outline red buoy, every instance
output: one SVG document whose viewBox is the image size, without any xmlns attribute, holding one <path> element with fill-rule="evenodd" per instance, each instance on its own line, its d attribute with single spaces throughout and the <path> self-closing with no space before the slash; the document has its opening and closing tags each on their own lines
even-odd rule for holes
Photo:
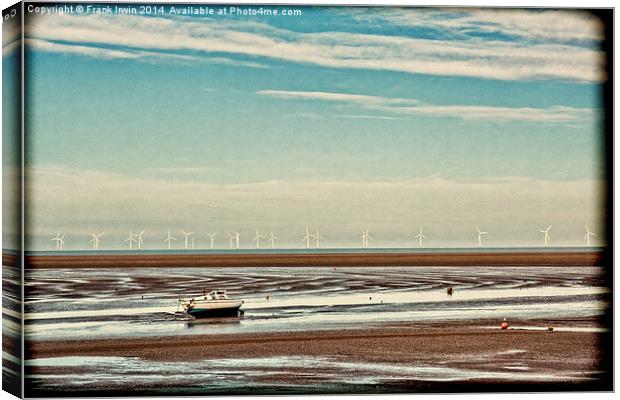
<svg viewBox="0 0 620 400">
<path fill-rule="evenodd" d="M 503 329 L 504 330 L 508 329 L 509 325 L 505 317 L 504 319 L 500 326 L 502 330 Z"/>
</svg>

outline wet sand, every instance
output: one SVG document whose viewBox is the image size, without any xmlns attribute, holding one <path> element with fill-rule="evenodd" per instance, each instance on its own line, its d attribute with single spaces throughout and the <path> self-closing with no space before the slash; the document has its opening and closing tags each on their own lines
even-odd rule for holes
<svg viewBox="0 0 620 400">
<path fill-rule="evenodd" d="M 316 357 L 361 365 L 427 366 L 437 368 L 448 368 L 476 374 L 509 372 L 516 369 L 538 376 L 550 376 L 549 381 L 537 379 L 529 380 L 522 375 L 513 379 L 498 378 L 441 380 L 419 379 L 415 374 L 407 378 L 391 380 L 381 385 L 335 387 L 325 386 L 325 391 L 329 393 L 344 391 L 361 393 L 422 391 L 426 392 L 487 391 L 607 390 L 611 390 L 611 382 L 603 371 L 611 371 L 603 353 L 611 338 L 611 332 L 577 332 L 510 329 L 504 330 L 488 325 L 488 321 L 473 321 L 469 324 L 456 325 L 447 323 L 389 325 L 381 327 L 329 330 L 179 337 L 161 337 L 112 340 L 48 341 L 27 344 L 27 358 L 81 356 L 134 357 L 145 360 L 159 362 L 188 362 L 215 359 L 247 359 L 269 357 Z M 285 365 L 272 377 L 265 377 L 263 394 L 275 394 L 282 388 L 295 388 L 292 393 L 304 393 L 304 384 L 312 383 L 312 367 L 296 366 L 289 371 Z M 72 371 L 61 367 L 29 367 L 30 373 L 54 373 L 55 368 L 67 373 Z M 347 371 L 344 376 L 351 378 L 369 371 Z M 310 377 L 308 382 L 298 380 L 300 375 Z M 521 322 L 540 327 L 542 322 Z M 316 387 L 308 393 L 318 392 Z M 564 376 L 559 380 L 551 377 Z M 229 390 L 223 393 L 237 393 Z"/>
<path fill-rule="evenodd" d="M 82 356 L 99 356 L 136 357 L 158 361 L 192 361 L 217 358 L 236 358 L 286 356 L 310 356 L 333 357 L 359 362 L 416 363 L 445 364 L 452 366 L 488 370 L 495 370 L 503 362 L 522 362 L 531 368 L 542 372 L 573 371 L 594 372 L 598 367 L 603 349 L 601 342 L 608 339 L 609 333 L 601 332 L 579 332 L 515 329 L 502 330 L 495 326 L 444 322 L 440 323 L 409 325 L 403 324 L 354 329 L 214 335 L 135 338 L 68 341 L 43 341 L 26 343 L 27 358 Z"/>
<path fill-rule="evenodd" d="M 550 252 L 538 251 L 536 252 L 511 252 L 441 253 L 437 252 L 429 253 L 341 253 L 245 254 L 181 254 L 131 254 L 103 255 L 91 254 L 69 255 L 28 255 L 25 259 L 26 268 L 114 268 L 161 267 L 165 268 L 180 267 L 289 267 L 293 266 L 308 267 L 354 266 L 361 267 L 400 266 L 590 266 L 605 265 L 604 252 L 584 251 Z"/>
</svg>

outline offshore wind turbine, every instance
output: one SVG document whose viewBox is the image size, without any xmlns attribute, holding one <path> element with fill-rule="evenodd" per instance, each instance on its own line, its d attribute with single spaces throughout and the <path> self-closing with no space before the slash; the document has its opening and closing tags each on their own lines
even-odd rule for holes
<svg viewBox="0 0 620 400">
<path fill-rule="evenodd" d="M 478 240 L 478 247 L 482 247 L 482 236 L 484 235 L 488 235 L 488 232 L 486 232 L 480 231 L 479 227 L 476 225 L 474 225 L 478 235 L 477 242 Z"/>
<path fill-rule="evenodd" d="M 423 228 L 421 224 L 420 227 L 419 233 L 415 235 L 416 236 L 414 237 L 419 239 L 419 247 L 423 247 L 423 240 L 427 238 L 426 237 L 423 233 Z"/>
<path fill-rule="evenodd" d="M 64 240 L 65 235 L 60 233 L 61 232 L 57 232 L 57 235 L 51 239 L 49 240 L 57 242 L 56 243 L 56 250 L 63 250 L 64 248 L 65 243 Z"/>
<path fill-rule="evenodd" d="M 315 236 L 316 242 L 316 248 L 319 248 L 320 246 L 320 240 L 324 240 L 324 236 L 323 238 L 320 234 L 319 228 L 317 228 Z"/>
<path fill-rule="evenodd" d="M 594 236 L 596 236 L 596 234 L 590 231 L 588 225 L 586 225 L 586 234 L 584 238 L 586 241 L 587 247 L 590 247 L 590 238 Z"/>
<path fill-rule="evenodd" d="M 550 236 L 549 237 L 549 232 L 552 226 L 551 224 L 546 230 L 541 230 L 539 229 L 538 231 L 544 234 L 544 246 L 547 247 L 549 246 Z"/>
<path fill-rule="evenodd" d="M 231 249 L 235 248 L 238 249 L 240 248 L 240 235 L 241 231 L 233 230 L 228 232 L 229 240 L 229 244 Z"/>
<path fill-rule="evenodd" d="M 311 239 L 314 239 L 314 235 L 310 233 L 310 232 L 307 225 L 305 226 L 306 234 L 306 235 L 301 239 L 306 241 L 306 244 L 307 248 L 310 248 L 310 243 Z"/>
<path fill-rule="evenodd" d="M 272 250 L 273 249 L 275 248 L 275 240 L 279 239 L 279 238 L 275 236 L 273 231 L 270 231 L 270 236 L 268 240 L 268 242 L 270 242 Z"/>
<path fill-rule="evenodd" d="M 142 249 L 142 247 L 144 243 L 143 239 L 143 235 L 145 231 L 146 230 L 142 230 L 139 234 L 136 235 L 137 241 L 138 249 Z"/>
<path fill-rule="evenodd" d="M 91 234 L 92 239 L 88 242 L 91 243 L 93 243 L 93 249 L 95 250 L 99 250 L 100 242 L 101 241 L 100 238 L 104 233 L 103 232 L 98 234 L 92 233 Z"/>
<path fill-rule="evenodd" d="M 207 237 L 208 235 L 210 238 L 210 248 L 213 249 L 214 247 L 214 239 L 217 234 L 217 232 L 213 232 L 215 233 L 207 233 Z"/>
<path fill-rule="evenodd" d="M 171 249 L 171 242 L 177 240 L 176 238 L 171 235 L 171 231 L 169 229 L 168 231 L 167 238 L 163 241 L 168 244 L 168 249 Z"/>
<path fill-rule="evenodd" d="M 370 234 L 369 232 L 369 228 L 367 227 L 365 231 L 362 231 L 362 248 L 367 248 L 368 246 L 368 240 L 374 240 Z"/>
<path fill-rule="evenodd" d="M 260 239 L 266 239 L 266 237 L 260 234 L 257 228 L 255 231 L 255 236 L 253 239 L 253 240 L 256 244 L 256 248 L 259 249 L 260 247 Z"/>
<path fill-rule="evenodd" d="M 185 249 L 189 249 L 190 243 L 190 237 L 195 233 L 193 232 L 186 232 L 183 230 L 181 230 L 181 232 L 184 236 L 184 247 Z"/>
<path fill-rule="evenodd" d="M 133 243 L 136 242 L 135 234 L 131 231 L 130 232 L 128 238 L 123 241 L 129 242 L 129 249 L 132 250 L 133 250 Z"/>
</svg>

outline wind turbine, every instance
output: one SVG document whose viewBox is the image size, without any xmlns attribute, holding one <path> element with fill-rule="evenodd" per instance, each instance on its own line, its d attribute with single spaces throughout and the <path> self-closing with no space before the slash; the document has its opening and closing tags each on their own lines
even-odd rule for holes
<svg viewBox="0 0 620 400">
<path fill-rule="evenodd" d="M 414 237 L 419 239 L 419 247 L 423 247 L 423 240 L 427 238 L 426 237 L 423 233 L 423 229 L 421 224 L 420 227 L 420 229 L 418 234 Z"/>
<path fill-rule="evenodd" d="M 307 248 L 310 248 L 310 240 L 313 239 L 314 239 L 314 235 L 312 235 L 309 231 L 307 224 L 305 227 L 306 233 L 306 235 L 301 239 L 306 241 Z"/>
<path fill-rule="evenodd" d="M 478 234 L 478 247 L 482 247 L 482 236 L 484 235 L 488 235 L 488 232 L 486 232 L 480 231 L 479 227 L 475 225 L 474 225 L 476 230 Z"/>
<path fill-rule="evenodd" d="M 552 226 L 551 225 L 545 230 L 541 230 L 539 229 L 538 231 L 544 234 L 544 241 L 545 247 L 548 247 L 549 245 L 550 235 L 549 237 L 549 232 Z"/>
<path fill-rule="evenodd" d="M 266 237 L 260 234 L 257 228 L 255 231 L 255 236 L 253 240 L 255 243 L 256 241 L 256 248 L 259 249 L 260 247 L 260 239 L 266 239 Z"/>
<path fill-rule="evenodd" d="M 60 233 L 61 232 L 57 232 L 57 235 L 53 238 L 49 240 L 54 241 L 56 241 L 56 250 L 63 250 L 64 248 L 65 243 L 64 240 L 65 235 Z"/>
<path fill-rule="evenodd" d="M 129 242 L 129 249 L 132 250 L 133 248 L 133 242 L 136 242 L 135 236 L 136 236 L 131 230 L 128 237 L 128 238 L 123 241 Z"/>
<path fill-rule="evenodd" d="M 228 232 L 229 240 L 229 244 L 231 249 L 235 248 L 234 247 L 234 234 L 232 232 Z"/>
<path fill-rule="evenodd" d="M 584 237 L 586 241 L 587 247 L 590 247 L 590 238 L 594 236 L 596 236 L 596 234 L 590 231 L 588 225 L 586 225 L 586 233 L 585 237 Z"/>
<path fill-rule="evenodd" d="M 274 249 L 275 247 L 275 240 L 279 238 L 274 235 L 273 231 L 270 231 L 270 236 L 268 240 L 271 244 L 271 248 Z"/>
<path fill-rule="evenodd" d="M 319 248 L 320 246 L 320 240 L 324 240 L 324 236 L 323 238 L 320 234 L 319 228 L 317 228 L 315 236 L 316 242 L 316 248 Z"/>
<path fill-rule="evenodd" d="M 137 239 L 137 241 L 138 249 L 142 249 L 142 245 L 144 244 L 143 237 L 143 233 L 144 235 L 145 230 L 143 230 L 138 234 L 136 235 Z"/>
<path fill-rule="evenodd" d="M 233 230 L 233 234 L 235 242 L 236 249 L 239 249 L 240 247 L 240 232 L 242 231 Z"/>
<path fill-rule="evenodd" d="M 216 232 L 214 233 L 207 233 L 207 237 L 208 235 L 210 238 L 210 248 L 213 249 L 214 245 L 214 239 L 217 234 Z"/>
<path fill-rule="evenodd" d="M 100 240 L 101 242 L 100 237 L 104 234 L 103 232 L 98 234 L 92 233 L 91 234 L 92 238 L 89 243 L 93 243 L 93 249 L 95 250 L 99 250 Z"/>
<path fill-rule="evenodd" d="M 168 243 L 168 249 L 171 249 L 171 242 L 177 239 L 171 235 L 171 231 L 169 230 L 168 229 L 168 234 L 166 239 L 163 241 L 166 243 Z"/>
<path fill-rule="evenodd" d="M 186 232 L 183 230 L 181 230 L 181 232 L 184 236 L 184 248 L 187 249 L 191 247 L 189 245 L 190 241 L 190 237 L 195 233 L 193 232 Z M 193 238 L 192 240 L 192 245 L 193 243 Z"/>
<path fill-rule="evenodd" d="M 368 246 L 368 240 L 374 240 L 370 234 L 369 233 L 369 228 L 367 227 L 365 231 L 362 231 L 362 248 L 367 248 Z"/>
</svg>

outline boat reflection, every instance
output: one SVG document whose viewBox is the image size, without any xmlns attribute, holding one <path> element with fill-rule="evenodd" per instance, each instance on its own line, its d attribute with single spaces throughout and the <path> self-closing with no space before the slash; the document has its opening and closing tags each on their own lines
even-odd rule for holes
<svg viewBox="0 0 620 400">
<path fill-rule="evenodd" d="M 237 316 L 224 317 L 212 318 L 198 318 L 185 321 L 184 320 L 184 324 L 187 329 L 197 329 L 206 327 L 210 326 L 235 325 L 239 325 L 244 316 L 241 313 Z"/>
</svg>

